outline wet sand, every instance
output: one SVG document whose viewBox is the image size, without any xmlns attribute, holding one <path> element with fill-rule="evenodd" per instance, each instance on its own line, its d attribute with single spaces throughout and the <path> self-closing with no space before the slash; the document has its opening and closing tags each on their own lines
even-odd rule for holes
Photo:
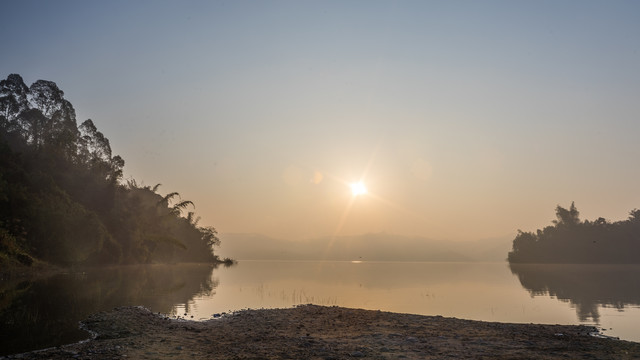
<svg viewBox="0 0 640 360">
<path fill-rule="evenodd" d="M 380 359 L 640 359 L 640 343 L 593 337 L 594 328 L 586 326 L 560 325 L 514 324 L 474 321 L 443 317 L 403 314 L 366 310 L 307 305 L 289 309 L 246 310 L 203 322 L 169 319 L 139 307 L 125 307 L 93 315 L 82 324 L 95 335 L 93 339 L 82 343 L 6 357 L 6 359 L 269 359 L 348 359 L 357 358 Z"/>
</svg>

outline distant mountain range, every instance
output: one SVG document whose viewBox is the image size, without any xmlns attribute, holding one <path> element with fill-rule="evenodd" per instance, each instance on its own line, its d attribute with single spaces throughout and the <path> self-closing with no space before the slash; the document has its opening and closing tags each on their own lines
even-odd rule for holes
<svg viewBox="0 0 640 360">
<path fill-rule="evenodd" d="M 258 234 L 234 233 L 221 234 L 222 244 L 217 254 L 239 260 L 328 260 L 349 261 L 353 260 L 374 261 L 431 261 L 454 262 L 494 262 L 505 261 L 512 244 L 510 237 L 487 239 L 471 241 L 445 241 L 419 237 L 411 237 L 380 233 L 355 236 L 325 237 L 307 240 L 294 241 L 277 239 Z"/>
</svg>

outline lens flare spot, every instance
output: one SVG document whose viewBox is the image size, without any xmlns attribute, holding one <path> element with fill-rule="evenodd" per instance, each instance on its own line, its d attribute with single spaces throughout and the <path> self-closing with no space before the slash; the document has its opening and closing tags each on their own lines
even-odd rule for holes
<svg viewBox="0 0 640 360">
<path fill-rule="evenodd" d="M 321 181 L 322 183 L 323 177 L 324 177 L 322 173 L 318 171 L 315 171 L 311 180 L 311 183 L 318 185 Z"/>
</svg>

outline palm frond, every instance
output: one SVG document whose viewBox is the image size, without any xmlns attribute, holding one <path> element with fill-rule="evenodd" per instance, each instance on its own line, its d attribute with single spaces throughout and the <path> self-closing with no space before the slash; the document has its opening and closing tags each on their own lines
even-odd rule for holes
<svg viewBox="0 0 640 360">
<path fill-rule="evenodd" d="M 186 200 L 177 203 L 172 206 L 170 210 L 170 213 L 177 216 L 180 216 L 182 212 L 186 207 L 190 205 L 194 207 L 195 209 L 195 206 L 192 201 Z"/>
<path fill-rule="evenodd" d="M 160 201 L 160 203 L 167 204 L 175 197 L 178 196 L 176 197 L 180 198 L 180 196 L 178 192 L 173 192 L 164 196 Z"/>
<path fill-rule="evenodd" d="M 185 201 L 181 201 L 173 205 L 172 209 L 184 209 L 188 206 L 191 205 L 195 210 L 195 206 L 193 202 L 189 200 L 183 200 Z"/>
</svg>

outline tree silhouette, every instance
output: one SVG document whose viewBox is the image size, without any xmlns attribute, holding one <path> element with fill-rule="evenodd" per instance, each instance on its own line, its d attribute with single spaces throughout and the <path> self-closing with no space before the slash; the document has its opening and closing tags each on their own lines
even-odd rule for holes
<svg viewBox="0 0 640 360">
<path fill-rule="evenodd" d="M 556 214 L 557 220 L 554 220 L 553 223 L 559 226 L 565 225 L 566 226 L 574 226 L 580 224 L 579 212 L 575 206 L 575 202 L 572 202 L 570 207 L 568 210 L 558 205 L 556 208 Z"/>
<path fill-rule="evenodd" d="M 13 74 L 0 82 L 0 265 L 6 262 L 32 263 L 33 257 L 64 265 L 110 263 L 142 263 L 166 261 L 214 262 L 218 260 L 212 249 L 220 243 L 214 228 L 198 227 L 192 211 L 183 218 L 182 213 L 189 207 L 196 208 L 192 201 L 182 200 L 176 191 L 163 196 L 157 193 L 160 183 L 153 187 L 139 186 L 133 178 L 122 183 L 123 158 L 113 154 L 109 141 L 89 118 L 77 127 L 74 107 L 64 98 L 64 94 L 54 82 L 39 80 L 27 87 L 19 75 Z"/>
<path fill-rule="evenodd" d="M 538 229 L 536 233 L 519 231 L 514 239 L 512 251 L 508 255 L 509 262 L 514 263 L 640 263 L 640 210 L 635 209 L 631 211 L 628 219 L 612 223 L 601 217 L 593 221 L 586 220 L 582 222 L 579 218 L 579 212 L 572 201 L 569 210 L 557 205 L 556 210 L 557 220 L 553 221 L 554 226 L 548 226 L 543 229 Z"/>
</svg>

